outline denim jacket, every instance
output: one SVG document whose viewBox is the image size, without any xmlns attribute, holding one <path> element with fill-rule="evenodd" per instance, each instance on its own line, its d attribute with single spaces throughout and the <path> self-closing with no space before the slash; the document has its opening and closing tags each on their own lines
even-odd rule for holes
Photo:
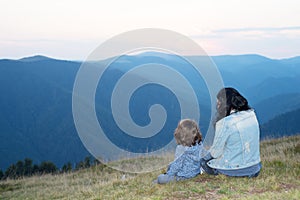
<svg viewBox="0 0 300 200">
<path fill-rule="evenodd" d="M 196 144 L 195 146 L 187 147 L 186 146 L 184 152 L 171 163 L 169 164 L 168 168 L 167 175 L 171 176 L 175 176 L 181 178 L 190 178 L 194 177 L 200 173 L 200 152 L 202 148 L 202 144 Z"/>
<path fill-rule="evenodd" d="M 211 155 L 214 159 L 210 160 L 207 164 L 212 168 L 225 170 L 240 169 L 247 168 L 260 163 L 259 136 L 260 132 L 258 122 L 254 110 L 250 110 L 237 112 L 230 115 L 222 119 L 216 123 L 216 128 L 214 141 L 212 146 L 209 151 Z"/>
</svg>

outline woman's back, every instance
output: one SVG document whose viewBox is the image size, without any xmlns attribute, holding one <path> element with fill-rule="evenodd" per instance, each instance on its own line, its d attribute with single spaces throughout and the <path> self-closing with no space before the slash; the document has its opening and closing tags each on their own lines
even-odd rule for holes
<svg viewBox="0 0 300 200">
<path fill-rule="evenodd" d="M 240 169 L 248 167 L 260 163 L 259 142 L 259 126 L 254 111 L 250 109 L 251 110 L 237 112 L 230 115 L 217 122 L 216 127 L 216 132 L 215 139 L 213 145 L 210 150 L 211 155 L 215 158 L 208 163 L 211 167 L 219 169 Z"/>
</svg>

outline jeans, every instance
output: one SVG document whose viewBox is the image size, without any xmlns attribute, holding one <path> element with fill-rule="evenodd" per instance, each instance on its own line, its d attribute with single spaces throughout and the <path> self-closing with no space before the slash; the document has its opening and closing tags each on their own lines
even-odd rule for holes
<svg viewBox="0 0 300 200">
<path fill-rule="evenodd" d="M 167 174 L 160 174 L 157 179 L 157 183 L 160 184 L 164 184 L 175 181 L 185 180 L 186 178 L 174 176 L 171 176 Z"/>
<path fill-rule="evenodd" d="M 258 176 L 260 172 L 261 164 L 260 162 L 257 166 L 259 166 L 259 171 L 257 171 L 256 166 L 250 167 L 244 169 L 232 170 L 219 170 L 212 168 L 207 165 L 208 160 L 201 159 L 200 164 L 203 169 L 207 174 L 214 175 L 223 174 L 227 176 L 236 177 L 244 177 L 253 178 Z M 254 170 L 258 172 L 250 172 Z"/>
<path fill-rule="evenodd" d="M 218 175 L 218 171 L 217 170 L 212 168 L 207 165 L 207 162 L 210 160 L 204 160 L 203 157 L 200 161 L 200 164 L 202 168 L 207 174 L 214 175 Z"/>
</svg>

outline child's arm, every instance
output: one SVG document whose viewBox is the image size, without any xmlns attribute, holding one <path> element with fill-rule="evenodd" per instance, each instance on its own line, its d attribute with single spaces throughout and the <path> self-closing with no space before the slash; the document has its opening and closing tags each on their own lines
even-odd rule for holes
<svg viewBox="0 0 300 200">
<path fill-rule="evenodd" d="M 182 145 L 177 145 L 175 152 L 175 156 L 174 160 L 181 156 L 185 151 L 187 147 L 186 147 Z"/>
<path fill-rule="evenodd" d="M 176 159 L 171 163 L 170 164 L 168 168 L 167 174 L 171 176 L 175 176 L 182 167 L 183 166 L 184 158 L 184 154 L 181 155 L 181 156 Z"/>
</svg>

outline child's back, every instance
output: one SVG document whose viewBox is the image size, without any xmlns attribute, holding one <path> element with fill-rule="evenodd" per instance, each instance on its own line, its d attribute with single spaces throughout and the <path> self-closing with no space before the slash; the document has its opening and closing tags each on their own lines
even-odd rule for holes
<svg viewBox="0 0 300 200">
<path fill-rule="evenodd" d="M 200 156 L 200 152 L 202 149 L 202 145 L 201 143 L 190 147 L 186 147 L 184 152 L 176 159 L 171 163 L 170 162 L 169 168 L 167 172 L 167 175 L 180 177 L 180 179 L 192 178 L 200 173 L 200 161 L 201 157 Z"/>
<path fill-rule="evenodd" d="M 171 181 L 181 180 L 190 178 L 194 177 L 200 173 L 201 173 L 200 164 L 200 153 L 202 150 L 202 137 L 197 124 L 194 120 L 186 119 L 180 121 L 175 131 L 174 136 L 178 145 L 177 145 L 175 153 L 175 158 L 173 162 L 169 164 L 168 168 L 167 173 L 159 175 L 157 181 L 159 183 L 167 183 Z"/>
</svg>

